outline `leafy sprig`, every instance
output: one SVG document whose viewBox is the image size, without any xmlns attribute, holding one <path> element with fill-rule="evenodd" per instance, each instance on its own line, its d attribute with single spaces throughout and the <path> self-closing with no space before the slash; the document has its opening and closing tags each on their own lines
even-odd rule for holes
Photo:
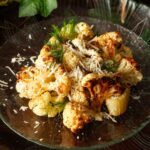
<svg viewBox="0 0 150 150">
<path fill-rule="evenodd" d="M 55 58 L 57 63 L 61 63 L 63 59 L 63 53 L 64 55 L 63 47 L 62 47 L 55 49 L 51 50 L 51 55 Z"/>
<path fill-rule="evenodd" d="M 53 10 L 57 8 L 57 0 L 20 0 L 19 15 L 19 17 L 33 16 L 37 14 L 39 14 L 44 17 L 47 17 Z"/>
</svg>

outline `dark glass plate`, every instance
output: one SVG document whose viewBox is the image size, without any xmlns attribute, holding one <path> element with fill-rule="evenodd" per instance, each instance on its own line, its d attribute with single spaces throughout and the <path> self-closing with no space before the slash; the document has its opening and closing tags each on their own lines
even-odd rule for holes
<svg viewBox="0 0 150 150">
<path fill-rule="evenodd" d="M 40 117 L 36 116 L 28 109 L 25 111 L 20 110 L 20 106 L 27 106 L 28 100 L 20 98 L 15 90 L 15 86 L 16 78 L 10 70 L 10 68 L 16 73 L 22 65 L 27 63 L 32 64 L 32 62 L 30 59 L 31 56 L 37 56 L 44 42 L 48 37 L 48 33 L 50 32 L 52 24 L 60 24 L 63 22 L 63 18 L 57 18 L 44 21 L 38 23 L 27 27 L 13 36 L 4 44 L 0 50 L 0 79 L 8 83 L 8 87 L 2 87 L 0 91 L 0 117 L 6 124 L 10 128 L 18 134 L 26 139 L 43 146 L 51 148 L 55 148 L 59 149 L 63 148 L 86 149 L 103 148 L 125 140 L 141 130 L 144 126 L 150 122 L 150 102 L 149 98 L 150 92 L 150 69 L 149 71 L 150 59 L 149 46 L 140 38 L 135 34 L 127 29 L 109 22 L 103 21 L 96 19 L 85 17 L 78 17 L 78 21 L 85 21 L 89 23 L 94 25 L 94 30 L 100 34 L 110 31 L 118 31 L 122 34 L 125 44 L 131 48 L 136 59 L 140 65 L 144 78 L 142 82 L 135 88 L 133 89 L 128 109 L 126 113 L 117 119 L 118 123 L 114 123 L 110 120 L 105 120 L 102 122 L 94 122 L 86 126 L 83 131 L 75 135 L 68 130 L 62 123 L 62 119 L 61 115 L 54 118 Z M 20 65 L 11 63 L 12 58 L 17 56 L 18 53 L 27 59 Z"/>
</svg>

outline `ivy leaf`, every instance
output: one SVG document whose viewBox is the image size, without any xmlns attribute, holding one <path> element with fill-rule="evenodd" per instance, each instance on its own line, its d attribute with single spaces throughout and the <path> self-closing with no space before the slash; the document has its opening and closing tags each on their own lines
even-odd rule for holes
<svg viewBox="0 0 150 150">
<path fill-rule="evenodd" d="M 44 17 L 47 17 L 53 10 L 57 8 L 57 0 L 21 0 L 20 2 L 19 13 L 19 17 L 33 16 L 37 14 L 39 14 Z"/>
</svg>

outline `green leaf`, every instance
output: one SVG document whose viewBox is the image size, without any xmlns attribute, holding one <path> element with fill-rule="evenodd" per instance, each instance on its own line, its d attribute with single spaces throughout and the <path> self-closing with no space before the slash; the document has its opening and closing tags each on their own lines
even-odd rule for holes
<svg viewBox="0 0 150 150">
<path fill-rule="evenodd" d="M 19 17 L 32 16 L 36 15 L 38 12 L 38 0 L 37 1 L 35 0 L 21 0 L 20 2 L 19 13 Z"/>
<path fill-rule="evenodd" d="M 19 13 L 19 17 L 33 16 L 39 13 L 40 14 L 42 15 L 40 16 L 46 17 L 55 9 L 57 8 L 57 0 L 21 0 L 20 3 Z"/>
<path fill-rule="evenodd" d="M 63 59 L 63 54 L 64 54 L 62 46 L 61 48 L 57 48 L 57 49 L 51 51 L 51 55 L 55 58 L 57 63 L 61 63 Z"/>
<path fill-rule="evenodd" d="M 41 16 L 46 17 L 55 9 L 57 8 L 57 0 L 40 0 L 40 12 Z"/>
<path fill-rule="evenodd" d="M 62 38 L 60 36 L 60 28 L 59 30 L 58 26 L 54 25 L 52 25 L 53 31 L 51 34 L 51 36 L 53 36 L 60 42 L 62 42 Z"/>
</svg>

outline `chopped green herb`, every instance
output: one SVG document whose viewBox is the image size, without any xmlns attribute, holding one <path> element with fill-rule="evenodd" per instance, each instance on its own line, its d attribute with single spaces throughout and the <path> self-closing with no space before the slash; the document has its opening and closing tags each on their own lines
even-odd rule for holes
<svg viewBox="0 0 150 150">
<path fill-rule="evenodd" d="M 117 65 L 114 61 L 111 60 L 107 60 L 109 61 L 104 62 L 102 66 L 102 70 L 107 70 L 109 72 L 116 72 L 118 67 L 118 63 Z"/>
<path fill-rule="evenodd" d="M 62 42 L 62 39 L 60 35 L 60 30 L 58 26 L 52 25 L 53 31 L 51 34 L 51 36 L 54 36 L 57 40 L 58 38 L 58 41 Z"/>
<path fill-rule="evenodd" d="M 64 21 L 63 26 L 61 29 L 61 33 L 60 31 L 61 37 L 65 40 L 70 40 L 76 37 L 77 33 L 75 31 L 75 27 L 76 23 L 75 23 L 74 19 L 70 19 L 72 20 L 69 20 L 67 23 L 66 20 Z"/>
<path fill-rule="evenodd" d="M 68 99 L 65 97 L 63 102 L 52 102 L 54 103 L 50 102 L 50 104 L 53 106 L 59 107 L 63 107 L 68 103 Z"/>
<path fill-rule="evenodd" d="M 63 58 L 63 53 L 64 55 L 63 48 L 61 47 L 57 49 L 51 51 L 51 55 L 55 58 L 57 63 L 61 63 Z"/>
<path fill-rule="evenodd" d="M 63 26 L 66 26 L 68 24 L 74 24 L 75 26 L 76 22 L 76 19 L 72 18 L 68 20 L 64 19 L 63 24 Z"/>
</svg>

